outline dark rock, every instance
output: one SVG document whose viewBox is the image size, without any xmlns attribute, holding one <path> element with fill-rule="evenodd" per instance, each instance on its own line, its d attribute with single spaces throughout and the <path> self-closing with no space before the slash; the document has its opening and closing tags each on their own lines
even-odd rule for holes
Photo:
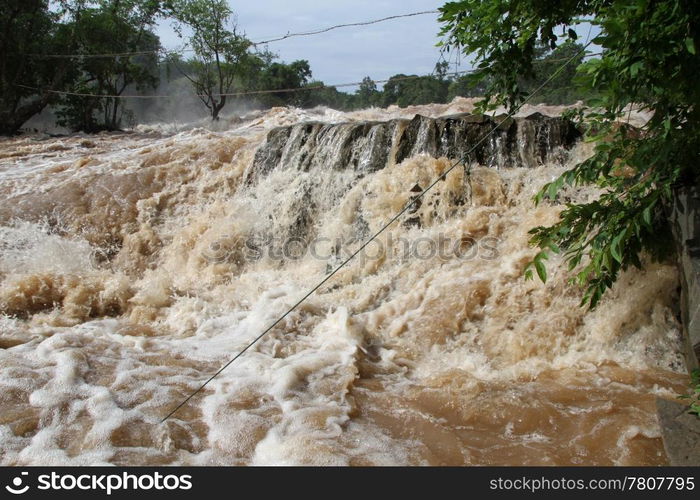
<svg viewBox="0 0 700 500">
<path fill-rule="evenodd" d="M 675 190 L 670 209 L 669 221 L 675 242 L 677 263 L 679 270 L 679 279 L 681 288 L 680 301 L 680 317 L 683 328 L 683 345 L 687 368 L 691 370 L 698 367 L 700 356 L 700 250 L 698 243 L 700 236 L 700 189 L 696 186 L 680 186 Z"/>
<path fill-rule="evenodd" d="M 262 176 L 266 175 L 276 167 L 281 161 L 283 151 L 291 132 L 291 127 L 282 127 L 271 130 L 268 134 L 265 147 L 259 148 L 255 155 L 254 166 L 252 173 L 256 176 Z M 249 175 L 247 180 L 252 180 L 253 175 Z"/>
<path fill-rule="evenodd" d="M 305 171 L 315 167 L 337 170 L 353 169 L 360 176 L 379 170 L 393 161 L 398 163 L 418 154 L 428 154 L 434 157 L 446 157 L 453 160 L 462 159 L 472 163 L 495 167 L 531 167 L 561 158 L 561 150 L 569 149 L 582 135 L 568 119 L 549 117 L 536 113 L 524 118 L 511 118 L 504 115 L 494 117 L 465 114 L 434 118 L 418 115 L 409 121 L 397 119 L 385 122 L 357 122 L 330 124 L 310 122 L 270 130 L 266 143 L 257 151 L 251 170 L 246 177 L 248 182 L 277 168 L 288 168 Z"/>
<path fill-rule="evenodd" d="M 700 466 L 700 418 L 688 412 L 688 405 L 657 398 L 656 403 L 665 451 L 672 466 Z"/>
</svg>

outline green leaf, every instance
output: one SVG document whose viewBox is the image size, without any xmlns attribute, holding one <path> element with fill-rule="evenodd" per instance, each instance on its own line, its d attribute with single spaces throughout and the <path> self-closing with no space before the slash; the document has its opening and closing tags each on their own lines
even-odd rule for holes
<svg viewBox="0 0 700 500">
<path fill-rule="evenodd" d="M 630 66 L 629 69 L 631 77 L 636 77 L 643 65 L 641 62 L 636 62 Z"/>
<path fill-rule="evenodd" d="M 653 206 L 654 205 L 650 204 L 643 210 L 642 215 L 642 217 L 644 222 L 647 226 L 651 227 L 652 223 L 652 212 Z"/>
<path fill-rule="evenodd" d="M 535 258 L 534 263 L 538 276 L 543 283 L 546 283 L 547 279 L 547 272 L 545 264 L 544 263 L 543 264 L 542 259 Z"/>
<path fill-rule="evenodd" d="M 535 261 L 535 266 L 538 276 L 543 283 L 546 283 L 547 278 L 547 274 L 546 267 L 541 261 Z"/>
<path fill-rule="evenodd" d="M 694 41 L 692 38 L 686 38 L 685 41 L 686 48 L 688 52 L 694 55 L 696 54 L 696 51 Z"/>
<path fill-rule="evenodd" d="M 556 253 L 560 253 L 561 251 L 560 247 L 557 245 L 552 241 L 550 241 L 549 243 L 548 241 L 547 247 L 552 250 L 552 252 Z"/>
<path fill-rule="evenodd" d="M 622 263 L 622 257 L 620 249 L 620 244 L 621 240 L 625 237 L 627 231 L 623 231 L 615 237 L 612 242 L 610 246 L 610 251 L 613 257 L 618 263 Z"/>
</svg>

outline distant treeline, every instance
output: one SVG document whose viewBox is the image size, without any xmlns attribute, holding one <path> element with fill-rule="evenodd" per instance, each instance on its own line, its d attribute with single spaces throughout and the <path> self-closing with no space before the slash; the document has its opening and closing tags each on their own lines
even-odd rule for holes
<svg viewBox="0 0 700 500">
<path fill-rule="evenodd" d="M 280 62 L 274 53 L 253 44 L 238 32 L 226 0 L 4 0 L 0 5 L 0 134 L 12 134 L 22 129 L 27 121 L 47 108 L 52 108 L 57 126 L 89 132 L 120 129 L 148 116 L 144 111 L 159 106 L 151 100 L 122 99 L 114 96 L 153 95 L 162 89 L 184 95 L 196 95 L 213 119 L 217 119 L 226 104 L 237 104 L 257 108 L 288 105 L 302 107 L 326 106 L 341 110 L 347 110 L 378 106 L 445 103 L 457 96 L 480 96 L 486 83 L 478 74 L 450 75 L 447 62 L 438 63 L 431 76 L 395 75 L 380 89 L 368 75 L 354 93 L 343 92 L 314 79 L 308 61 Z M 585 97 L 578 94 L 573 80 L 577 63 L 553 80 L 537 100 L 552 104 L 570 103 Z M 541 50 L 535 63 L 537 77 L 525 85 L 534 88 L 581 47 L 571 42 L 552 51 Z M 154 31 L 155 23 L 165 18 L 173 20 L 190 49 L 186 57 L 165 54 Z M 221 95 L 241 92 L 300 89 L 306 91 L 261 93 L 237 97 Z M 66 92 L 85 95 L 65 95 L 57 92 Z"/>
</svg>

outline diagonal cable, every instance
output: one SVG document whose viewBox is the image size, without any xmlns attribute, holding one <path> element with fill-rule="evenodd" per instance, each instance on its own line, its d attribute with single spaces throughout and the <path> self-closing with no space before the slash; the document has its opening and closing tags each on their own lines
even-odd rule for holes
<svg viewBox="0 0 700 500">
<path fill-rule="evenodd" d="M 215 378 L 240 357 L 314 293 L 363 250 L 370 243 L 380 235 L 439 182 L 445 179 L 447 175 L 459 165 L 464 163 L 472 152 L 491 136 L 505 122 L 515 114 L 535 95 L 559 74 L 565 67 L 586 50 L 592 42 L 588 41 L 578 52 L 573 55 L 520 103 L 508 112 L 506 116 L 469 149 L 460 159 L 456 161 L 417 196 L 406 203 L 404 207 L 370 237 L 354 252 L 285 312 L 244 348 L 220 368 L 193 392 L 189 395 L 162 419 L 161 424 L 167 420 L 201 391 Z"/>
</svg>

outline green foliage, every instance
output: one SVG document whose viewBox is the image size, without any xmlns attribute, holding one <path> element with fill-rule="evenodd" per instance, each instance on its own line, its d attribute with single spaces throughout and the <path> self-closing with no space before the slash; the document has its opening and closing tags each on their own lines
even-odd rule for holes
<svg viewBox="0 0 700 500">
<path fill-rule="evenodd" d="M 66 23 L 65 28 L 70 30 L 74 46 L 74 53 L 88 56 L 97 54 L 151 51 L 151 53 L 132 56 L 76 58 L 72 63 L 71 78 L 73 92 L 98 95 L 119 96 L 131 85 L 139 90 L 156 87 L 158 83 L 157 61 L 158 37 L 151 31 L 159 8 L 158 3 L 150 0 L 111 0 L 97 3 L 95 7 L 87 8 L 81 3 L 77 3 L 70 22 Z M 119 129 L 125 112 L 120 98 L 68 96 L 61 100 L 62 108 L 57 112 L 59 125 L 88 132 Z"/>
<path fill-rule="evenodd" d="M 533 62 L 533 77 L 529 79 L 523 79 L 520 83 L 525 93 L 529 94 L 539 88 L 545 82 L 549 82 L 538 93 L 533 102 L 544 103 L 551 105 L 571 104 L 579 100 L 591 99 L 594 95 L 590 89 L 583 88 L 577 81 L 577 68 L 583 61 L 585 55 L 582 44 L 568 40 L 552 50 L 545 46 L 539 44 L 536 50 L 537 55 Z M 561 67 L 566 61 L 570 61 L 562 70 Z"/>
<path fill-rule="evenodd" d="M 27 54 L 59 53 L 63 50 L 71 50 L 70 43 L 62 26 L 57 23 L 58 13 L 49 11 L 49 2 L 45 0 L 3 0 L 0 4 L 0 134 L 13 134 L 29 119 L 55 100 L 55 96 L 47 93 L 39 93 L 27 87 L 37 87 L 62 88 L 66 83 L 68 68 L 66 61 L 57 61 L 51 64 L 37 57 L 27 57 Z"/>
<path fill-rule="evenodd" d="M 256 83 L 255 88 L 262 90 L 279 90 L 300 88 L 307 85 L 312 74 L 308 61 L 304 60 L 298 60 L 288 64 L 276 62 L 271 62 L 263 66 Z M 281 92 L 277 93 L 263 94 L 258 99 L 264 106 L 275 106 L 294 105 L 303 106 L 308 96 L 306 93 L 293 92 Z"/>
<path fill-rule="evenodd" d="M 155 17 L 159 11 L 159 3 L 155 0 L 60 0 L 52 3 L 47 0 L 8 0 L 0 3 L 0 134 L 14 133 L 30 118 L 41 111 L 48 105 L 60 102 L 60 123 L 75 129 L 90 131 L 118 128 L 123 111 L 118 100 L 73 96 L 59 100 L 59 95 L 42 89 L 78 91 L 90 94 L 103 94 L 120 95 L 127 86 L 133 85 L 138 89 L 155 85 L 157 80 L 154 76 L 157 60 L 155 56 L 100 58 L 79 57 L 83 55 L 158 49 L 158 40 L 151 30 Z"/>
<path fill-rule="evenodd" d="M 483 107 L 502 103 L 515 107 L 525 98 L 527 81 L 537 77 L 536 54 L 540 45 L 556 48 L 576 40 L 575 26 L 585 18 L 599 33 L 593 41 L 603 49 L 602 57 L 580 64 L 576 80 L 591 98 L 587 102 L 597 110 L 584 115 L 588 139 L 597 142 L 593 155 L 542 188 L 535 201 L 555 200 L 564 186 L 596 185 L 603 193 L 589 203 L 567 204 L 556 225 L 532 229 L 532 241 L 542 249 L 527 270 L 532 277 L 532 266 L 545 279 L 543 260 L 549 252 L 563 252 L 576 281 L 585 288 L 583 301 L 593 308 L 623 270 L 631 265 L 641 267 L 643 253 L 648 253 L 652 259 L 664 259 L 672 254 L 671 238 L 663 209 L 670 201 L 677 184 L 696 182 L 700 155 L 699 109 L 700 89 L 696 80 L 700 72 L 700 61 L 694 51 L 699 42 L 700 12 L 694 2 L 681 0 L 627 0 L 567 2 L 540 0 L 467 0 L 447 3 L 441 9 L 445 44 L 478 54 L 480 71 L 489 81 Z M 630 104 L 650 113 L 651 119 L 639 130 L 624 125 Z"/>
<path fill-rule="evenodd" d="M 350 108 L 350 103 L 351 95 L 343 92 L 339 92 L 335 87 L 327 86 L 321 81 L 310 81 L 304 86 L 310 89 L 308 92 L 297 93 L 297 102 L 300 107 L 309 108 L 319 106 L 326 106 L 331 108 L 340 110 Z"/>
<path fill-rule="evenodd" d="M 568 41 L 558 46 L 553 50 L 540 43 L 536 43 L 532 64 L 532 74 L 528 77 L 518 77 L 517 83 L 521 88 L 523 93 L 528 94 L 539 88 L 545 82 L 550 82 L 538 92 L 534 102 L 553 105 L 572 104 L 577 101 L 589 99 L 594 96 L 589 89 L 583 87 L 577 83 L 577 78 L 576 68 L 584 59 L 583 46 L 577 42 Z M 472 97 L 478 97 L 485 96 L 493 85 L 492 77 L 484 70 L 477 70 L 454 79 L 449 85 L 446 100 L 451 101 L 455 96 Z M 572 58 L 570 64 L 560 71 L 562 63 Z"/>
<path fill-rule="evenodd" d="M 466 53 L 475 55 L 479 62 L 477 66 L 483 76 L 490 79 L 486 95 L 486 103 L 494 99 L 514 106 L 526 95 L 521 81 L 532 79 L 536 76 L 533 64 L 539 44 L 556 49 L 558 38 L 553 31 L 559 24 L 573 24 L 575 14 L 567 10 L 573 10 L 576 3 L 541 0 L 518 1 L 500 0 L 487 1 L 477 0 L 465 0 L 456 2 L 448 2 L 442 7 L 440 21 L 445 24 L 441 32 L 446 38 L 442 44 L 448 52 L 452 46 L 462 50 Z M 575 40 L 575 33 L 567 33 L 569 39 Z"/>
<path fill-rule="evenodd" d="M 448 89 L 447 100 L 450 101 L 459 96 L 464 97 L 479 97 L 484 96 L 489 85 L 487 79 L 479 72 L 462 75 L 450 82 Z"/>
<path fill-rule="evenodd" d="M 384 107 L 392 104 L 396 104 L 401 107 L 405 107 L 411 105 L 415 105 L 433 103 L 442 103 L 446 102 L 449 83 L 447 80 L 432 76 L 426 76 L 411 78 L 409 79 L 404 75 L 399 74 L 391 77 L 384 87 L 382 99 Z"/>
<path fill-rule="evenodd" d="M 690 393 L 686 395 L 679 396 L 680 399 L 684 399 L 688 400 L 689 404 L 689 413 L 694 414 L 700 419 L 700 369 L 695 369 L 691 374 L 691 382 Z"/>
<path fill-rule="evenodd" d="M 369 76 L 363 77 L 363 79 L 355 95 L 355 106 L 361 108 L 365 108 L 378 105 L 381 99 L 381 93 L 377 88 L 376 84 Z"/>
</svg>

